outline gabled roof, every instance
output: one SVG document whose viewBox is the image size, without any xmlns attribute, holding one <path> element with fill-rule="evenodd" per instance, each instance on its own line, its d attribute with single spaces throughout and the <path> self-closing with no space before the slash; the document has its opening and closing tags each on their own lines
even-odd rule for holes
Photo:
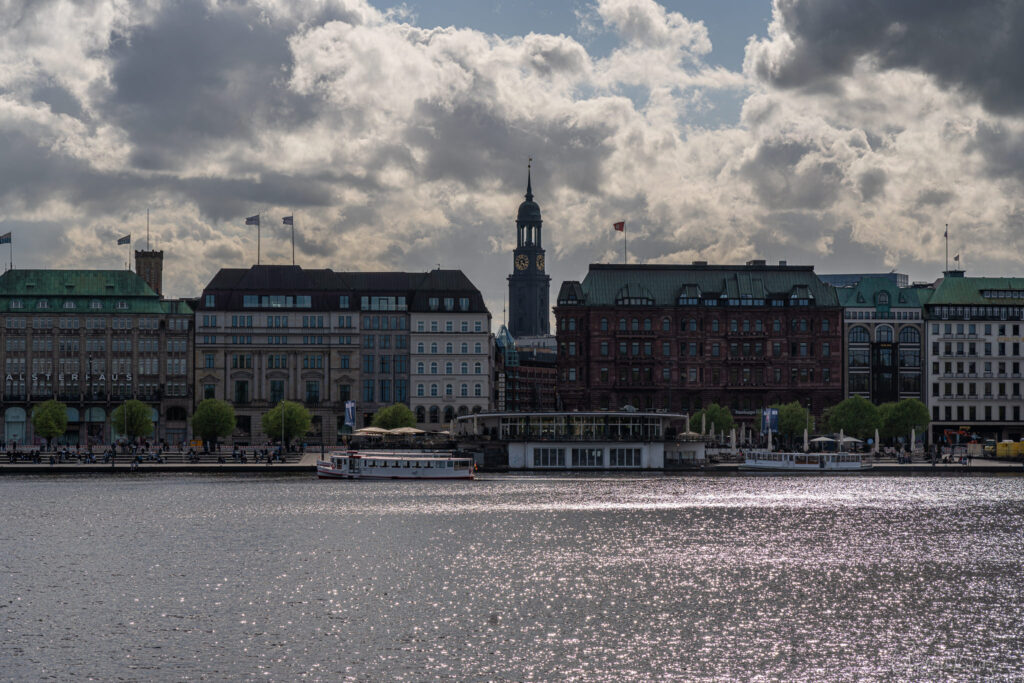
<svg viewBox="0 0 1024 683">
<path fill-rule="evenodd" d="M 52 314 L 83 312 L 96 314 L 113 312 L 131 314 L 191 313 L 191 309 L 183 302 L 164 301 L 137 273 L 126 270 L 65 270 L 32 269 L 28 270 L 9 270 L 0 277 L 0 312 L 15 311 L 19 313 L 36 313 L 42 310 Z"/>
</svg>

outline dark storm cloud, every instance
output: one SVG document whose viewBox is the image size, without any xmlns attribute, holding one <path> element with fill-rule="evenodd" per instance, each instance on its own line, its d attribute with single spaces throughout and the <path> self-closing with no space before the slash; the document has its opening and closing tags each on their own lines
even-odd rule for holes
<svg viewBox="0 0 1024 683">
<path fill-rule="evenodd" d="M 58 84 L 52 82 L 37 84 L 30 96 L 33 100 L 47 104 L 52 112 L 56 114 L 65 114 L 77 119 L 85 118 L 81 103 L 71 92 Z"/>
<path fill-rule="evenodd" d="M 134 144 L 133 163 L 144 169 L 175 169 L 183 165 L 193 153 L 214 142 L 252 139 L 267 122 L 286 129 L 312 119 L 315 114 L 312 100 L 287 91 L 286 83 L 294 63 L 286 40 L 295 27 L 283 21 L 267 22 L 260 17 L 257 8 L 228 4 L 212 9 L 197 0 L 167 3 L 151 25 L 137 26 L 130 35 L 116 36 L 108 53 L 114 64 L 111 75 L 111 90 L 101 105 L 106 116 L 124 128 Z"/>
<path fill-rule="evenodd" d="M 887 175 L 884 170 L 875 168 L 861 173 L 857 179 L 857 186 L 863 200 L 868 201 L 878 198 L 883 198 L 885 194 L 885 188 L 887 180 Z"/>
<path fill-rule="evenodd" d="M 548 167 L 551 182 L 543 188 L 550 193 L 557 186 L 567 186 L 579 192 L 596 194 L 603 180 L 603 162 L 614 151 L 607 140 L 613 130 L 603 125 L 584 125 L 568 120 L 534 120 L 526 127 L 481 102 L 465 102 L 449 107 L 437 103 L 421 101 L 417 103 L 413 120 L 417 123 L 409 129 L 406 138 L 409 143 L 427 152 L 421 174 L 425 180 L 453 179 L 471 188 L 478 188 L 490 181 L 514 176 L 531 154 Z"/>
<path fill-rule="evenodd" d="M 754 72 L 761 78 L 783 88 L 820 88 L 836 76 L 849 75 L 857 59 L 868 56 L 884 69 L 909 69 L 931 74 L 943 87 L 959 89 L 979 98 L 989 111 L 1004 114 L 1024 113 L 1024 39 L 1024 2 L 1001 0 L 775 0 L 783 28 L 794 44 L 780 53 L 754 45 Z"/>
<path fill-rule="evenodd" d="M 813 154 L 814 148 L 805 143 L 789 140 L 769 140 L 761 144 L 754 158 L 743 164 L 739 172 L 753 187 L 759 199 L 769 208 L 778 210 L 795 209 L 823 209 L 831 205 L 838 195 L 843 175 L 841 170 L 834 162 L 813 158 L 807 163 L 801 164 L 805 156 Z"/>
</svg>

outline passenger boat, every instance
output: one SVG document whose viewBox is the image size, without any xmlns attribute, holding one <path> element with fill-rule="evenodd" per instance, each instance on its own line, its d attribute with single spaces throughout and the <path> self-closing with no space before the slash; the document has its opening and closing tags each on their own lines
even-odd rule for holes
<svg viewBox="0 0 1024 683">
<path fill-rule="evenodd" d="M 747 471 L 806 472 L 822 472 L 829 473 L 840 472 L 863 471 L 871 469 L 873 465 L 863 462 L 861 453 L 807 453 L 752 451 L 747 453 L 743 464 L 740 469 Z"/>
<path fill-rule="evenodd" d="M 474 460 L 469 457 L 457 457 L 450 451 L 342 451 L 329 453 L 327 460 L 317 460 L 318 478 L 345 479 L 370 479 L 374 480 L 395 479 L 474 479 Z"/>
</svg>

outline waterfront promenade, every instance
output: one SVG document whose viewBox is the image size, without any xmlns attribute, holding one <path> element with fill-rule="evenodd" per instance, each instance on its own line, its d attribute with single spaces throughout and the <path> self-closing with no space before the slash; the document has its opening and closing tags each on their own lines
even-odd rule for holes
<svg viewBox="0 0 1024 683">
<path fill-rule="evenodd" d="M 224 463 L 217 461 L 217 456 L 211 454 L 201 455 L 198 462 L 189 462 L 187 454 L 172 452 L 163 454 L 164 462 L 146 461 L 133 466 L 131 456 L 119 455 L 114 464 L 98 462 L 94 463 L 65 462 L 51 465 L 48 461 L 49 454 L 43 454 L 41 463 L 0 461 L 0 475 L 36 474 L 171 473 L 233 474 L 244 473 L 278 475 L 288 473 L 315 473 L 319 451 L 310 451 L 305 453 L 289 454 L 284 462 L 275 462 L 269 465 L 265 462 L 237 462 L 228 457 Z M 936 463 L 920 460 L 910 463 L 898 463 L 891 459 L 874 460 L 873 469 L 860 472 L 842 473 L 838 476 L 866 476 L 920 474 L 953 475 L 968 474 L 993 474 L 1024 475 L 1024 465 L 1017 461 L 974 458 L 970 465 Z M 664 471 L 672 475 L 740 475 L 740 462 L 713 463 L 702 470 Z M 804 476 L 829 476 L 818 473 L 741 473 L 762 476 L 777 476 L 781 474 L 800 474 Z M 552 470 L 532 470 L 530 474 L 543 474 Z M 490 471 L 522 473 L 504 468 Z M 661 473 L 661 470 L 644 470 L 643 473 Z M 573 470 L 577 475 L 587 471 Z"/>
</svg>

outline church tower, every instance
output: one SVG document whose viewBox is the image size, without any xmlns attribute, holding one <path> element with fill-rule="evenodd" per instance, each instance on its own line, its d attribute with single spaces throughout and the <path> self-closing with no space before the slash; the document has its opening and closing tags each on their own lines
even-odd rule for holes
<svg viewBox="0 0 1024 683">
<path fill-rule="evenodd" d="M 509 318 L 508 329 L 514 338 L 549 335 L 549 318 L 550 314 L 549 297 L 550 278 L 545 271 L 544 251 L 542 247 L 542 222 L 540 208 L 533 200 L 531 176 L 531 166 L 528 164 L 528 180 L 525 200 L 519 207 L 516 221 L 517 237 L 516 247 L 513 253 L 513 273 L 508 276 L 509 290 Z"/>
</svg>

